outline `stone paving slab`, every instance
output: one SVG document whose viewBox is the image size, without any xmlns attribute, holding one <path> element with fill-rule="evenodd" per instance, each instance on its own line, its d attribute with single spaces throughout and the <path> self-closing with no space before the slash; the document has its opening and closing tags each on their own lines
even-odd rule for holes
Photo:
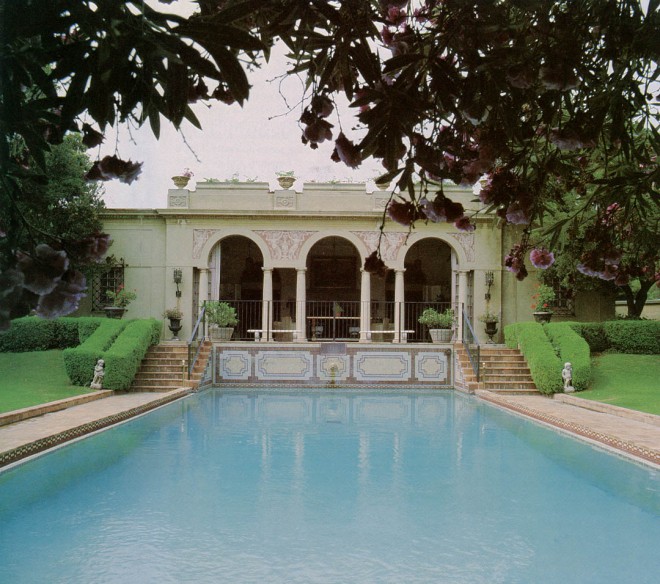
<svg viewBox="0 0 660 584">
<path fill-rule="evenodd" d="M 611 413 L 581 407 L 575 402 L 568 403 L 543 396 L 523 396 L 499 395 L 483 390 L 478 390 L 474 393 L 480 398 L 510 410 L 617 450 L 627 455 L 660 467 L 660 425 Z"/>
<path fill-rule="evenodd" d="M 190 394 L 190 388 L 179 388 L 171 391 L 155 393 L 131 393 L 115 395 L 97 401 L 75 406 L 59 411 L 0 427 L 0 467 L 4 466 L 57 445 L 130 418 Z"/>
</svg>

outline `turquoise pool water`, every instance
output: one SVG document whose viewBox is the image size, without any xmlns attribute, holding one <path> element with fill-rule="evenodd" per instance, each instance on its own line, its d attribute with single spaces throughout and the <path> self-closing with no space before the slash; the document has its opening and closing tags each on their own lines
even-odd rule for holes
<svg viewBox="0 0 660 584">
<path fill-rule="evenodd" d="M 660 474 L 454 392 L 265 392 L 209 391 L 186 399 L 13 468 L 0 475 L 0 583 L 188 583 L 508 583 L 656 583 L 660 572 Z"/>
</svg>

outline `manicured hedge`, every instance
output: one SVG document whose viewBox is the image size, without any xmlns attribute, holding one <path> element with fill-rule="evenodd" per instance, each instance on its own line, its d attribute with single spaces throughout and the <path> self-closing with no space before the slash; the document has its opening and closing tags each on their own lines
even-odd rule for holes
<svg viewBox="0 0 660 584">
<path fill-rule="evenodd" d="M 105 373 L 103 387 L 108 389 L 119 390 L 125 390 L 129 388 L 150 345 L 158 343 L 162 326 L 160 321 L 153 319 L 147 320 L 136 320 L 129 322 L 108 350 L 104 352 L 103 357 L 105 361 Z"/>
<path fill-rule="evenodd" d="M 0 352 L 18 352 L 41 351 L 56 349 L 62 349 L 75 346 L 79 343 L 77 319 L 71 318 L 46 319 L 34 316 L 30 316 L 13 320 L 9 330 L 0 333 Z"/>
<path fill-rule="evenodd" d="M 535 322 L 523 322 L 504 326 L 505 341 L 508 347 L 520 349 L 528 364 L 534 382 L 538 390 L 545 394 L 551 394 L 563 391 L 563 383 L 561 377 L 563 365 L 544 331 L 543 325 Z"/>
<path fill-rule="evenodd" d="M 660 354 L 660 321 L 638 320 L 620 320 L 618 321 L 608 321 L 603 323 L 603 327 L 612 351 L 620 353 L 643 354 Z"/>
<path fill-rule="evenodd" d="M 592 353 L 598 353 L 603 352 L 609 349 L 610 345 L 603 327 L 604 322 L 586 322 L 582 323 L 578 322 L 569 322 L 570 326 L 581 336 L 583 337 L 588 344 Z"/>
<path fill-rule="evenodd" d="M 609 350 L 620 353 L 645 354 L 660 354 L 660 322 L 648 320 L 619 320 L 594 323 L 570 323 L 571 327 L 587 341 L 592 352 L 603 352 Z"/>
<path fill-rule="evenodd" d="M 568 322 L 561 322 L 557 323 L 549 323 L 544 326 L 544 330 L 553 346 L 558 350 L 561 363 L 571 362 L 573 371 L 573 385 L 577 391 L 587 389 L 591 381 L 591 356 L 589 346 L 586 340 L 577 333 Z"/>
<path fill-rule="evenodd" d="M 64 349 L 63 354 L 66 372 L 73 385 L 88 386 L 93 378 L 94 367 L 99 358 L 103 358 L 103 354 L 111 345 L 128 323 L 128 321 L 116 319 L 99 319 L 100 323 L 95 330 L 79 347 Z"/>
</svg>

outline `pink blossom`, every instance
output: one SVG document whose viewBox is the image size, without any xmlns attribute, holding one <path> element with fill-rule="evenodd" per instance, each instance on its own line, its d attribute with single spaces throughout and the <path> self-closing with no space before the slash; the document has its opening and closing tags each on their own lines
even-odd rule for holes
<svg viewBox="0 0 660 584">
<path fill-rule="evenodd" d="M 47 294 L 54 289 L 69 265 L 69 260 L 65 251 L 57 251 L 46 244 L 40 244 L 35 247 L 35 252 L 32 256 L 20 251 L 17 252 L 16 256 L 18 260 L 17 265 L 19 270 L 23 273 L 24 279 L 24 287 L 35 294 Z"/>
<path fill-rule="evenodd" d="M 467 232 L 471 232 L 475 231 L 476 227 L 472 222 L 471 224 L 470 218 L 464 215 L 458 219 L 454 223 L 455 227 L 460 231 Z"/>
<path fill-rule="evenodd" d="M 335 143 L 335 150 L 339 159 L 351 168 L 356 168 L 360 166 L 361 162 L 361 156 L 358 148 L 341 132 Z"/>
<path fill-rule="evenodd" d="M 540 269 L 546 269 L 553 265 L 555 258 L 553 253 L 549 251 L 544 248 L 534 248 L 530 253 L 530 260 L 533 266 Z"/>
<path fill-rule="evenodd" d="M 72 313 L 79 307 L 79 303 L 82 298 L 86 296 L 85 292 L 86 288 L 86 278 L 81 272 L 73 270 L 68 270 L 53 290 L 47 294 L 41 295 L 36 310 L 37 315 L 46 318 L 53 318 L 66 315 Z"/>
</svg>

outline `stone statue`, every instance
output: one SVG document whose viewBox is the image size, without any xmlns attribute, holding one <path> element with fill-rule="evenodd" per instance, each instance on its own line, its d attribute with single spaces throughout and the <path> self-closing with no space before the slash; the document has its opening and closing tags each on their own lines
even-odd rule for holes
<svg viewBox="0 0 660 584">
<path fill-rule="evenodd" d="M 564 367 L 562 371 L 562 377 L 563 381 L 564 391 L 566 393 L 574 392 L 575 390 L 572 384 L 572 366 L 570 362 L 566 362 Z"/>
<path fill-rule="evenodd" d="M 103 379 L 105 373 L 104 369 L 105 365 L 103 359 L 99 359 L 94 369 L 94 376 L 90 386 L 93 389 L 102 389 Z"/>
</svg>

